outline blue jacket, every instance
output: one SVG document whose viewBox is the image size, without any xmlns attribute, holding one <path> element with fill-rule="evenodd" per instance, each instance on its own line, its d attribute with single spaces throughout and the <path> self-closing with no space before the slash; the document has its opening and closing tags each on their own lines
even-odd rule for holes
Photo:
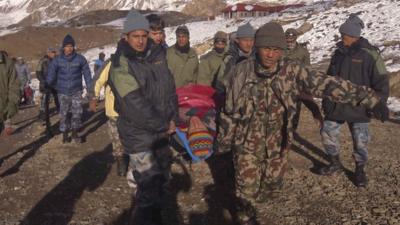
<svg viewBox="0 0 400 225">
<path fill-rule="evenodd" d="M 49 85 L 54 87 L 60 94 L 68 95 L 72 95 L 78 91 L 82 91 L 83 88 L 82 83 L 82 74 L 84 78 L 86 86 L 88 89 L 88 93 L 92 93 L 92 79 L 90 70 L 86 58 L 80 54 L 73 52 L 71 56 L 66 56 L 62 54 L 53 59 L 49 66 L 48 73 L 46 80 Z"/>
</svg>

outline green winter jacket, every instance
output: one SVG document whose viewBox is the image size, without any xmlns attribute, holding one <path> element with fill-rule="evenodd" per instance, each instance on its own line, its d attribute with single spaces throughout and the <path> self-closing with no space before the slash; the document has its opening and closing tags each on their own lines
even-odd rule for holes
<svg viewBox="0 0 400 225">
<path fill-rule="evenodd" d="M 197 75 L 199 62 L 198 61 L 198 57 L 194 49 L 191 47 L 188 53 L 182 53 L 177 50 L 174 45 L 167 49 L 167 59 L 168 67 L 174 77 L 175 81 L 176 88 L 183 86 L 190 83 L 196 83 L 197 79 Z"/>
<path fill-rule="evenodd" d="M 4 54 L 0 52 L 0 122 L 4 121 L 10 118 L 16 114 L 18 109 L 18 104 L 20 96 L 19 81 L 16 74 L 14 65 L 11 60 Z"/>
<path fill-rule="evenodd" d="M 305 46 L 301 45 L 302 44 L 297 44 L 295 48 L 290 50 L 289 49 L 285 51 L 285 59 L 296 60 L 298 60 L 302 65 L 309 66 L 310 64 L 310 54 Z"/>
<path fill-rule="evenodd" d="M 200 58 L 200 61 L 198 73 L 197 83 L 200 84 L 211 86 L 214 79 L 214 78 L 218 72 L 220 66 L 223 61 L 224 55 L 226 53 L 218 53 L 214 50 L 212 50 Z"/>
</svg>

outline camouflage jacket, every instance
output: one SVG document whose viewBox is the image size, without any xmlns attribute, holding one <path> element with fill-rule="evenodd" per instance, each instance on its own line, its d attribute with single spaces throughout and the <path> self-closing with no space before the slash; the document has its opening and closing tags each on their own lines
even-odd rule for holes
<svg viewBox="0 0 400 225">
<path fill-rule="evenodd" d="M 285 58 L 291 60 L 297 60 L 305 66 L 310 65 L 310 54 L 305 46 L 297 43 L 295 48 L 289 50 L 289 49 L 285 51 Z"/>
<path fill-rule="evenodd" d="M 301 93 L 305 93 L 310 94 L 316 97 L 326 97 L 336 102 L 347 103 L 354 105 L 363 105 L 371 109 L 380 99 L 371 89 L 360 86 L 356 86 L 349 82 L 336 77 L 328 76 L 322 73 L 307 67 L 304 67 L 295 62 L 284 62 L 279 63 L 277 70 L 274 74 L 269 74 L 253 59 L 249 59 L 238 64 L 233 72 L 235 78 L 231 87 L 227 89 L 226 104 L 224 110 L 221 114 L 220 130 L 218 136 L 218 151 L 223 152 L 229 151 L 232 146 L 238 146 L 246 148 L 265 148 L 269 151 L 278 152 L 287 149 L 292 139 L 292 126 L 291 122 L 296 110 L 296 103 Z"/>
</svg>

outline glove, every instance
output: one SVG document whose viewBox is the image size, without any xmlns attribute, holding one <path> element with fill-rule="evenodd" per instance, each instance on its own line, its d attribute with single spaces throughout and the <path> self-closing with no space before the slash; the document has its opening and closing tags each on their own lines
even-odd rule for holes
<svg viewBox="0 0 400 225">
<path fill-rule="evenodd" d="M 40 81 L 39 88 L 40 92 L 45 93 L 49 92 L 48 91 L 48 88 L 46 84 L 47 83 L 41 82 Z"/>
<path fill-rule="evenodd" d="M 387 103 L 383 101 L 379 101 L 372 109 L 373 114 L 375 118 L 381 120 L 383 122 L 389 119 L 389 110 L 386 104 Z"/>
<path fill-rule="evenodd" d="M 89 101 L 89 110 L 93 112 L 96 112 L 97 110 L 97 100 L 95 99 L 93 99 Z"/>
</svg>

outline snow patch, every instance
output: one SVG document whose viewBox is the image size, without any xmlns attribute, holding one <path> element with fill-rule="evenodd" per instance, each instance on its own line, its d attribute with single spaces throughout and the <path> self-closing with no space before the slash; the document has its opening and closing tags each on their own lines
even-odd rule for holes
<svg viewBox="0 0 400 225">
<path fill-rule="evenodd" d="M 400 99 L 398 98 L 393 97 L 389 97 L 387 102 L 388 106 L 389 110 L 396 113 L 400 112 Z"/>
</svg>

